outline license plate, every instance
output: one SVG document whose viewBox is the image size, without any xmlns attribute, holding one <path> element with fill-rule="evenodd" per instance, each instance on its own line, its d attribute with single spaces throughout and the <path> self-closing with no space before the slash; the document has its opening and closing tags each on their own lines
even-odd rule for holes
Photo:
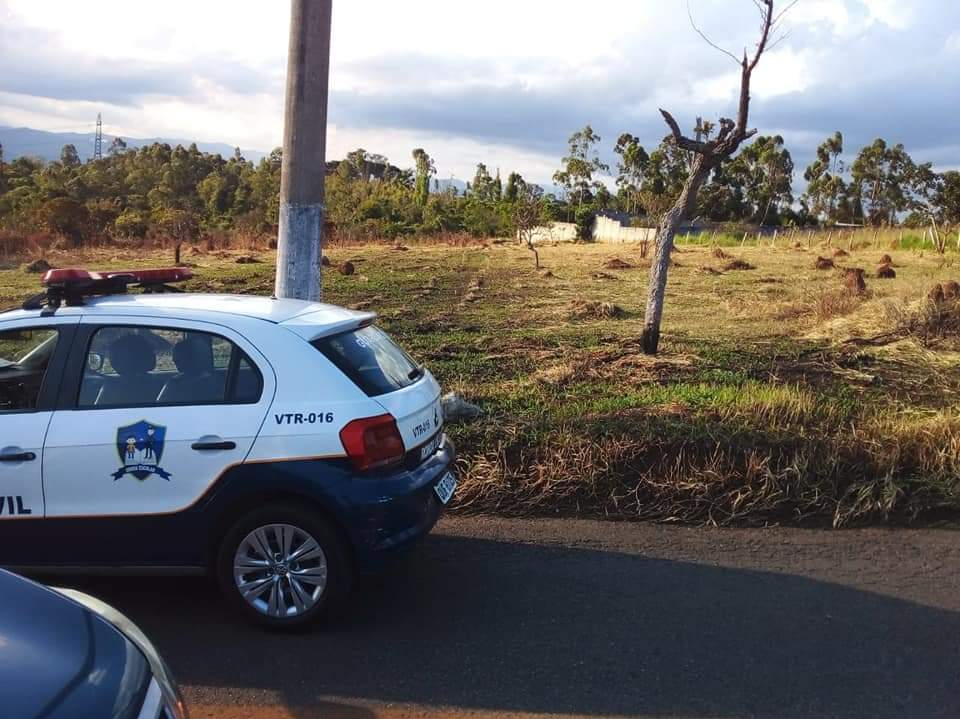
<svg viewBox="0 0 960 719">
<path fill-rule="evenodd" d="M 452 473 L 447 472 L 434 488 L 434 490 L 438 497 L 441 503 L 445 505 L 449 502 L 453 495 L 457 485 L 457 481 Z"/>
<path fill-rule="evenodd" d="M 420 460 L 422 462 L 437 452 L 442 442 L 443 433 L 437 433 L 437 435 L 426 444 L 421 447 Z"/>
</svg>

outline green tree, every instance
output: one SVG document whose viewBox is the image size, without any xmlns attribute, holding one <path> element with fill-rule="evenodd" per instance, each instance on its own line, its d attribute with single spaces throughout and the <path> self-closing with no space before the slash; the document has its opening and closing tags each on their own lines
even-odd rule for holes
<svg viewBox="0 0 960 719">
<path fill-rule="evenodd" d="M 78 167 L 82 164 L 76 148 L 73 144 L 67 144 L 62 147 L 60 158 L 60 163 L 65 168 L 73 169 Z"/>
<path fill-rule="evenodd" d="M 636 213 L 639 209 L 640 199 L 648 163 L 650 158 L 647 152 L 640 143 L 638 138 L 629 133 L 623 133 L 618 139 L 615 149 L 616 154 L 619 155 L 617 184 L 619 188 L 619 192 L 623 200 L 622 205 L 625 210 L 631 213 Z"/>
<path fill-rule="evenodd" d="M 89 213 L 85 206 L 70 198 L 60 197 L 49 200 L 43 204 L 38 213 L 38 219 L 50 232 L 60 234 L 68 238 L 73 246 L 79 246 L 83 244 L 89 221 Z"/>
<path fill-rule="evenodd" d="M 960 171 L 947 171 L 941 175 L 941 179 L 936 191 L 934 200 L 938 221 L 942 223 L 954 225 L 960 224 Z"/>
<path fill-rule="evenodd" d="M 742 186 L 748 214 L 751 221 L 761 224 L 777 219 L 777 211 L 782 206 L 788 206 L 793 202 L 792 181 L 794 166 L 790 153 L 784 146 L 784 139 L 780 136 L 758 136 L 754 142 L 744 148 L 725 170 L 726 174 L 734 179 L 734 184 Z"/>
<path fill-rule="evenodd" d="M 878 139 L 861 150 L 851 167 L 853 191 L 864 207 L 868 221 L 875 225 L 895 225 L 900 214 L 915 209 L 928 198 L 936 183 L 930 165 L 916 165 L 901 143 L 890 147 L 883 139 Z"/>
<path fill-rule="evenodd" d="M 412 152 L 415 163 L 416 178 L 415 181 L 415 193 L 417 204 L 422 207 L 426 205 L 430 192 L 430 180 L 436 174 L 436 170 L 434 162 L 426 152 L 421 148 L 417 148 Z"/>
<path fill-rule="evenodd" d="M 839 221 L 838 207 L 847 190 L 846 183 L 843 178 L 844 164 L 840 158 L 844 149 L 842 132 L 837 131 L 832 137 L 828 138 L 817 148 L 816 159 L 805 169 L 804 178 L 808 184 L 804 197 L 812 213 L 819 218 L 831 222 Z"/>
<path fill-rule="evenodd" d="M 497 186 L 497 182 L 490 174 L 485 164 L 479 163 L 477 166 L 473 181 L 470 186 L 471 190 L 471 195 L 482 202 L 494 202 L 500 199 L 500 191 Z"/>
<path fill-rule="evenodd" d="M 562 159 L 563 167 L 554 174 L 553 180 L 566 188 L 572 194 L 576 194 L 578 209 L 592 198 L 591 191 L 602 184 L 593 180 L 594 173 L 609 171 L 609 167 L 602 162 L 596 149 L 602 138 L 595 133 L 591 125 L 587 126 L 571 135 L 568 141 L 568 155 Z"/>
<path fill-rule="evenodd" d="M 518 196 L 520 184 L 524 182 L 522 175 L 514 171 L 508 177 L 504 193 L 504 199 L 509 203 L 515 202 Z"/>
</svg>

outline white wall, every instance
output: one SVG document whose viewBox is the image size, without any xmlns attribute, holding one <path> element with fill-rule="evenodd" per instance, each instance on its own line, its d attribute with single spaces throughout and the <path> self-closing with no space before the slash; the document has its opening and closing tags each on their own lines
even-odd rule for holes
<svg viewBox="0 0 960 719">
<path fill-rule="evenodd" d="M 623 227 L 619 221 L 598 215 L 595 219 L 593 227 L 593 238 L 595 242 L 608 243 L 632 243 L 653 242 L 656 235 L 656 228 Z"/>
<path fill-rule="evenodd" d="M 556 222 L 549 225 L 539 227 L 534 229 L 532 233 L 532 243 L 537 244 L 556 242 L 575 242 L 577 239 L 577 228 L 575 224 L 569 223 Z"/>
</svg>

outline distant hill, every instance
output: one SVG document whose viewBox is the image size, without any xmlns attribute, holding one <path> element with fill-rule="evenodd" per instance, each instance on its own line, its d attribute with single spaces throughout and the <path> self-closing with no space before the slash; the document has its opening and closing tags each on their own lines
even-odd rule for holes
<svg viewBox="0 0 960 719">
<path fill-rule="evenodd" d="M 4 159 L 8 161 L 21 156 L 30 156 L 49 161 L 59 159 L 62 147 L 67 144 L 74 144 L 82 160 L 86 160 L 93 156 L 95 133 L 57 133 L 25 128 L 0 127 L 0 143 L 3 147 Z M 132 149 L 155 143 L 166 143 L 172 146 L 180 145 L 187 147 L 194 141 L 182 139 L 160 138 L 135 138 L 123 137 L 128 147 Z M 228 144 L 197 142 L 197 146 L 201 151 L 226 157 L 232 156 L 236 148 Z M 246 159 L 257 162 L 268 154 L 262 151 L 243 149 L 242 153 Z M 104 135 L 103 150 L 105 154 L 115 137 Z"/>
</svg>

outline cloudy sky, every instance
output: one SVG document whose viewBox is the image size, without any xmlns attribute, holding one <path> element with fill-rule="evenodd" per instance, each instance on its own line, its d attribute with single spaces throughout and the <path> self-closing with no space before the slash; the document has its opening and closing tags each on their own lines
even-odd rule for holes
<svg viewBox="0 0 960 719">
<path fill-rule="evenodd" d="M 685 0 L 548 0 L 335 0 L 328 155 L 336 158 L 357 147 L 384 154 L 401 166 L 410 165 L 410 149 L 421 145 L 436 158 L 440 177 L 469 178 L 478 161 L 543 182 L 555 171 L 570 133 L 589 122 L 603 137 L 607 156 L 620 132 L 630 131 L 654 147 L 666 132 L 656 108 L 670 108 L 685 127 L 699 114 L 710 120 L 733 111 L 738 77 L 733 61 L 708 47 L 690 27 Z M 97 111 L 102 113 L 108 135 L 181 137 L 266 150 L 280 144 L 289 8 L 288 0 L 93 0 L 0 0 L 0 124 L 59 131 L 91 131 Z M 752 124 L 762 132 L 783 134 L 801 170 L 822 138 L 838 129 L 846 135 L 848 155 L 877 136 L 904 143 L 915 159 L 934 162 L 939 169 L 960 167 L 960 142 L 957 131 L 960 108 L 960 1 L 946 0 L 799 0 L 785 21 L 790 34 L 763 61 L 756 75 Z M 696 23 L 718 43 L 736 53 L 756 40 L 757 13 L 751 0 L 689 0 Z"/>
</svg>

